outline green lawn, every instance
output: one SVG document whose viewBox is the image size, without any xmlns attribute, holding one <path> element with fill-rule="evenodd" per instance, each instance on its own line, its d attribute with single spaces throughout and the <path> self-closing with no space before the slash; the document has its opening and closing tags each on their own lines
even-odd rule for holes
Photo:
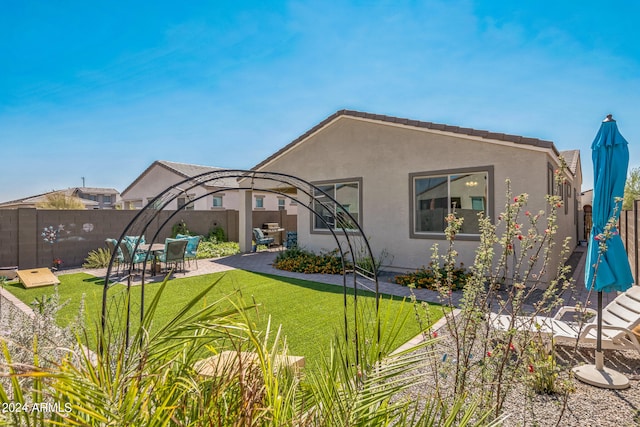
<svg viewBox="0 0 640 427">
<path fill-rule="evenodd" d="M 331 339 L 344 322 L 343 289 L 339 287 L 302 280 L 259 274 L 238 270 L 227 272 L 175 279 L 169 282 L 161 300 L 154 322 L 160 324 L 168 320 L 196 295 L 219 278 L 219 283 L 208 293 L 204 305 L 227 295 L 235 294 L 248 304 L 255 302 L 259 307 L 251 310 L 251 316 L 258 330 L 264 330 L 270 314 L 272 326 L 281 325 L 291 354 L 306 356 L 309 367 L 318 361 L 327 348 Z M 70 301 L 58 314 L 58 324 L 65 325 L 77 316 L 80 299 L 85 295 L 86 326 L 91 326 L 100 320 L 103 281 L 87 274 L 60 275 L 61 283 L 58 287 L 60 301 Z M 419 333 L 419 327 L 414 319 L 412 303 L 385 296 L 380 305 L 381 313 L 402 311 L 408 313 L 409 319 L 399 335 L 397 345 L 401 344 Z M 27 304 L 54 292 L 54 287 L 24 289 L 20 284 L 8 284 L 4 287 Z M 145 289 L 145 302 L 149 302 L 158 290 L 160 284 L 146 284 Z M 108 291 L 114 301 L 121 301 L 118 295 L 124 293 L 126 286 L 116 285 Z M 359 306 L 373 307 L 374 301 L 373 294 L 359 296 Z M 140 288 L 135 286 L 132 296 L 132 307 L 139 307 Z M 439 310 L 433 306 L 430 318 L 434 321 L 440 317 Z M 111 306 L 112 314 L 116 306 Z"/>
</svg>

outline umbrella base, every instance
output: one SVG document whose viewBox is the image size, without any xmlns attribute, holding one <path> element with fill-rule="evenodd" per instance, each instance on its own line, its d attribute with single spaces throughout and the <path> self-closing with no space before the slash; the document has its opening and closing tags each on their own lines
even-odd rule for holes
<svg viewBox="0 0 640 427">
<path fill-rule="evenodd" d="M 598 369 L 595 365 L 584 365 L 573 368 L 572 371 L 577 379 L 583 382 L 597 387 L 611 389 L 625 389 L 630 386 L 628 378 L 622 374 L 614 370 L 607 368 Z"/>
</svg>

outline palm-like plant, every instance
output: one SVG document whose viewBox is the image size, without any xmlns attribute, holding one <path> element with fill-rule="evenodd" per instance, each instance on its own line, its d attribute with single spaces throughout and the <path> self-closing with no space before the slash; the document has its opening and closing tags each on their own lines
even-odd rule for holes
<svg viewBox="0 0 640 427">
<path fill-rule="evenodd" d="M 37 337 L 34 341 L 33 361 L 30 366 L 14 364 L 5 345 L 6 375 L 10 381 L 1 383 L 0 398 L 4 402 L 40 403 L 58 402 L 58 411 L 51 413 L 16 412 L 0 414 L 1 419 L 6 425 L 159 426 L 315 426 L 454 425 L 464 425 L 471 420 L 478 425 L 486 425 L 483 417 L 473 405 L 463 406 L 461 401 L 448 408 L 435 398 L 422 406 L 398 397 L 398 393 L 426 379 L 417 370 L 427 362 L 429 342 L 423 343 L 421 351 L 412 350 L 391 355 L 396 332 L 408 318 L 409 313 L 384 314 L 396 316 L 396 322 L 374 322 L 395 325 L 389 330 L 382 330 L 378 341 L 376 328 L 363 320 L 360 325 L 357 348 L 355 340 L 345 340 L 342 332 L 338 333 L 323 365 L 302 374 L 278 362 L 286 350 L 286 342 L 279 331 L 269 327 L 262 333 L 255 332 L 246 311 L 248 306 L 229 297 L 200 306 L 214 283 L 191 300 L 174 318 L 164 325 L 153 325 L 154 313 L 160 304 L 162 291 L 168 284 L 166 279 L 147 309 L 130 343 L 124 343 L 124 332 L 114 328 L 98 334 L 98 343 L 103 352 L 70 355 L 52 368 L 39 367 Z M 250 364 L 238 356 L 237 361 L 219 365 L 213 375 L 203 375 L 197 368 L 199 359 L 220 354 L 223 350 L 254 355 Z M 78 340 L 88 342 L 86 336 Z"/>
</svg>

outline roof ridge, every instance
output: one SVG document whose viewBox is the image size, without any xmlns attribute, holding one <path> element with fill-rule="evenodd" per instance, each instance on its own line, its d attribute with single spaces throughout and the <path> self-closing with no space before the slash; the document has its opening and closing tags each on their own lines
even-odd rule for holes
<svg viewBox="0 0 640 427">
<path fill-rule="evenodd" d="M 370 119 L 386 122 L 396 123 L 411 126 L 456 133 L 465 134 L 473 136 L 479 136 L 483 138 L 503 140 L 511 142 L 522 143 L 530 145 L 538 145 L 532 143 L 538 141 L 547 144 L 553 144 L 552 141 L 532 137 L 528 137 L 514 134 L 495 132 L 479 129 L 438 123 L 385 115 L 368 113 L 355 110 L 342 109 L 334 114 L 336 117 L 342 115 L 354 117 Z"/>
<path fill-rule="evenodd" d="M 203 165 L 192 163 L 178 162 L 166 160 L 157 160 L 158 163 L 167 164 L 173 164 L 189 166 L 194 166 L 207 168 L 216 169 L 224 169 L 224 168 L 213 166 Z"/>
<path fill-rule="evenodd" d="M 252 168 L 252 170 L 256 170 L 264 166 L 310 136 L 341 116 L 373 120 L 381 122 L 392 123 L 426 129 L 467 135 L 487 139 L 503 141 L 519 144 L 545 148 L 550 149 L 559 157 L 559 152 L 552 141 L 512 134 L 491 132 L 491 131 L 470 128 L 436 123 L 392 116 L 362 112 L 357 110 L 341 109 L 332 114 L 292 141 Z"/>
</svg>

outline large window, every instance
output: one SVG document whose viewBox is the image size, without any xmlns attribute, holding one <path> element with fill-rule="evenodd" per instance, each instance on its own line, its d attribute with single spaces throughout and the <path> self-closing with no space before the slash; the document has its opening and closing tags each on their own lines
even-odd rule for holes
<svg viewBox="0 0 640 427">
<path fill-rule="evenodd" d="M 353 221 L 360 222 L 361 218 L 361 194 L 360 190 L 361 184 L 360 180 L 328 183 L 317 185 L 319 190 L 315 190 L 314 199 L 314 209 L 320 216 L 314 215 L 313 224 L 313 229 L 318 230 L 339 229 L 344 228 L 348 230 L 357 229 Z M 332 198 L 338 203 L 336 204 L 330 199 Z"/>
<path fill-rule="evenodd" d="M 482 212 L 486 215 L 491 214 L 488 210 L 491 192 L 490 181 L 492 177 L 492 167 L 487 167 L 482 169 L 467 169 L 456 171 L 446 171 L 430 173 L 419 173 L 410 175 L 412 204 L 412 237 L 430 237 L 436 234 L 442 235 L 447 225 L 446 220 L 447 215 L 455 211 L 457 217 L 464 219 L 460 234 L 475 235 L 479 234 L 479 224 L 478 213 Z"/>
</svg>

